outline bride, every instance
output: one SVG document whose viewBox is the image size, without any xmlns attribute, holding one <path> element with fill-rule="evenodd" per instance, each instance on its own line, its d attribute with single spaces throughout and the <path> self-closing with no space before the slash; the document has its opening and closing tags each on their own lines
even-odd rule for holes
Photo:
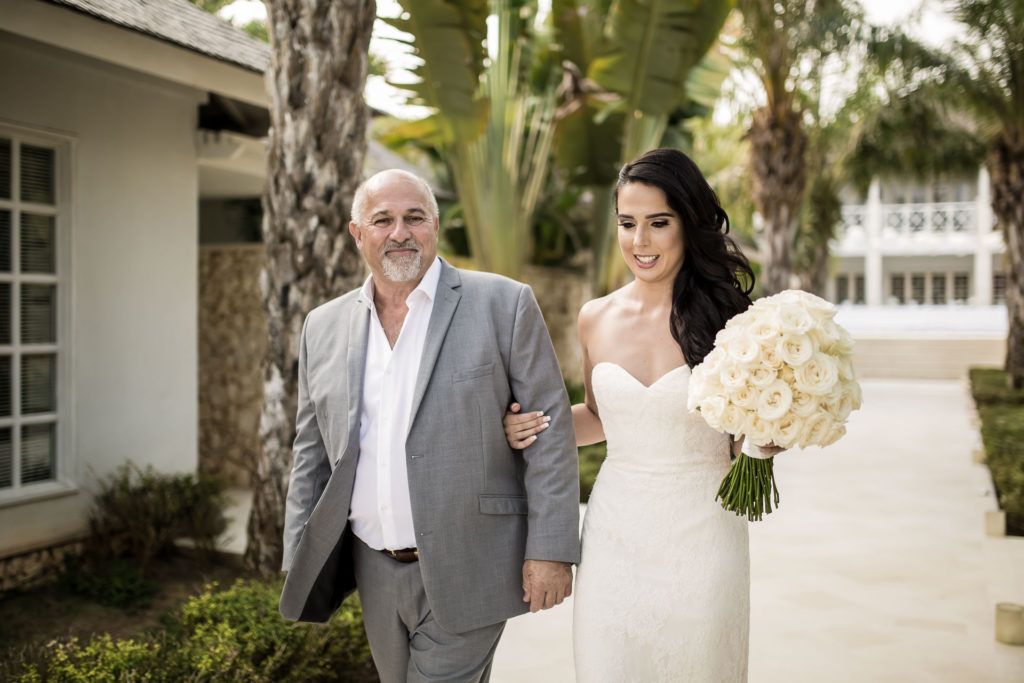
<svg viewBox="0 0 1024 683">
<path fill-rule="evenodd" d="M 749 307 L 754 276 L 749 263 L 728 236 L 728 217 L 693 161 L 677 150 L 659 149 L 648 152 L 621 169 L 615 192 L 619 248 L 635 280 L 608 295 L 585 303 L 578 319 L 586 395 L 585 402 L 571 407 L 578 446 L 607 441 L 608 452 L 590 498 L 583 527 L 582 558 L 577 573 L 574 609 L 574 658 L 578 681 L 746 681 L 749 620 L 749 558 L 746 519 L 723 510 L 714 498 L 729 467 L 731 453 L 740 443 L 707 427 L 700 416 L 686 412 L 689 369 L 702 361 L 727 319 Z M 515 403 L 503 422 L 511 446 L 522 449 L 539 437 L 546 424 L 542 413 L 522 412 Z M 760 455 L 773 455 L 781 449 L 765 448 Z"/>
</svg>

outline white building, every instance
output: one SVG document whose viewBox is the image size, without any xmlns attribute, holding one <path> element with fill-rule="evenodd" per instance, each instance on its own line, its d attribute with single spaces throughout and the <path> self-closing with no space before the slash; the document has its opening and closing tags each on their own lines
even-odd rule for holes
<svg viewBox="0 0 1024 683">
<path fill-rule="evenodd" d="M 848 202 L 842 207 L 843 223 L 832 249 L 834 264 L 826 295 L 839 305 L 838 321 L 852 331 L 857 341 L 855 360 L 859 376 L 938 378 L 963 377 L 970 366 L 1001 366 L 1005 355 L 1007 316 L 1004 303 L 1006 280 L 1003 264 L 1005 249 L 1001 234 L 994 224 L 988 174 L 983 168 L 975 178 L 956 178 L 927 184 L 888 179 L 872 181 L 865 203 Z"/>
<path fill-rule="evenodd" d="M 988 174 L 983 168 L 976 178 L 928 184 L 876 180 L 870 185 L 866 204 L 846 204 L 843 208 L 843 224 L 832 252 L 838 264 L 828 292 L 833 301 L 874 306 L 887 305 L 937 305 L 956 304 L 982 306 L 1003 303 L 1005 280 L 1002 264 L 1005 247 L 993 220 Z"/>
</svg>

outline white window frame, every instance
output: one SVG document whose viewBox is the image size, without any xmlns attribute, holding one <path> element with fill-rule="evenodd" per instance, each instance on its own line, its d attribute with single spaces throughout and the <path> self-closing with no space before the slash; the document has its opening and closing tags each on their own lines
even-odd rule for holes
<svg viewBox="0 0 1024 683">
<path fill-rule="evenodd" d="M 75 149 L 75 138 L 68 134 L 23 126 L 0 119 L 0 137 L 12 139 L 11 199 L 0 199 L 0 208 L 15 212 L 23 210 L 55 215 L 55 276 L 17 273 L 20 256 L 19 222 L 12 220 L 11 251 L 11 273 L 0 275 L 0 282 L 11 282 L 11 313 L 20 315 L 20 297 L 19 284 L 36 282 L 57 285 L 56 343 L 49 345 L 31 345 L 31 351 L 51 351 L 57 355 L 56 390 L 57 412 L 22 417 L 20 402 L 21 367 L 17 360 L 22 355 L 19 329 L 11 325 L 11 344 L 0 348 L 11 356 L 12 412 L 10 417 L 0 418 L 0 427 L 12 427 L 12 486 L 0 490 L 0 508 L 51 497 L 73 494 L 78 488 L 75 482 L 76 462 L 72 436 L 73 432 L 71 328 L 72 293 L 71 288 L 71 259 L 72 173 Z M 55 479 L 25 484 L 20 483 L 20 426 L 55 421 Z M 20 160 L 18 152 L 20 143 L 54 149 L 55 207 L 22 202 L 20 196 Z"/>
</svg>

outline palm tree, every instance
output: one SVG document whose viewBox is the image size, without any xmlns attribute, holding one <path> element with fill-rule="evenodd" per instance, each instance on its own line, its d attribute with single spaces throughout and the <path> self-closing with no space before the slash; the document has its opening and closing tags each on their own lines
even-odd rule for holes
<svg viewBox="0 0 1024 683">
<path fill-rule="evenodd" d="M 654 3 L 620 0 L 554 0 L 550 19 L 557 52 L 539 50 L 531 20 L 537 3 L 476 0 L 400 0 L 408 16 L 389 22 L 413 36 L 411 44 L 423 62 L 413 70 L 419 81 L 410 87 L 419 102 L 436 110 L 431 131 L 437 133 L 450 164 L 466 220 L 472 258 L 480 268 L 516 276 L 530 249 L 529 234 L 540 191 L 545 185 L 552 156 L 562 164 L 572 180 L 599 188 L 593 195 L 604 202 L 619 165 L 661 141 L 670 113 L 686 102 L 687 79 L 715 39 L 733 0 L 666 0 Z M 498 17 L 497 48 L 487 61 L 480 46 L 488 12 Z M 595 241 L 595 253 L 604 254 L 614 235 L 605 229 Z M 603 227 L 606 204 L 594 209 Z M 531 61 L 531 53 L 549 63 L 546 69 Z M 544 74 L 531 85 L 529 72 Z M 418 123 L 416 133 L 427 131 Z"/>
<path fill-rule="evenodd" d="M 853 0 L 793 0 L 786 2 L 771 0 L 739 0 L 738 5 L 743 17 L 743 35 L 740 44 L 764 88 L 765 102 L 753 115 L 748 135 L 750 143 L 750 166 L 755 204 L 762 222 L 761 255 L 761 286 L 765 294 L 772 294 L 790 286 L 793 272 L 793 247 L 805 191 L 808 137 L 804 122 L 804 88 L 813 63 L 822 63 L 821 55 L 842 50 L 852 40 L 857 23 L 857 8 Z"/>
<path fill-rule="evenodd" d="M 368 112 L 363 99 L 369 38 L 376 11 L 374 0 L 341 4 L 328 0 L 268 0 L 267 7 L 272 59 L 267 75 L 271 122 L 268 145 L 268 179 L 263 199 L 266 263 L 259 283 L 270 337 L 264 362 L 264 396 L 260 432 L 262 446 L 253 477 L 254 500 L 249 521 L 245 560 L 248 567 L 268 575 L 279 570 L 281 560 L 285 495 L 290 470 L 297 392 L 297 349 L 305 315 L 318 304 L 354 288 L 362 277 L 362 263 L 347 230 L 353 193 L 361 177 L 366 144 Z"/>
<path fill-rule="evenodd" d="M 874 45 L 882 67 L 898 65 L 905 71 L 904 86 L 908 98 L 915 98 L 923 104 L 938 99 L 954 103 L 962 112 L 972 116 L 974 127 L 986 144 L 985 164 L 991 180 L 993 212 L 1004 236 L 1009 272 L 1006 297 L 1009 317 L 1009 329 L 1006 364 L 1010 382 L 1014 388 L 1024 388 L 1024 39 L 1024 2 L 1020 0 L 957 0 L 953 5 L 953 15 L 962 25 L 964 39 L 955 41 L 948 49 L 937 52 L 901 35 L 880 34 Z"/>
</svg>

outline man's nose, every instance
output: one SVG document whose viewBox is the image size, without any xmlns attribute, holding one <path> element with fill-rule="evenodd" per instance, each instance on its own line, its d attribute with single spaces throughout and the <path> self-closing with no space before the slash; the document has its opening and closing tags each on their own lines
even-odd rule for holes
<svg viewBox="0 0 1024 683">
<path fill-rule="evenodd" d="M 411 236 L 411 230 L 402 217 L 398 217 L 395 222 L 393 229 L 389 236 L 390 239 L 396 242 L 403 242 Z"/>
</svg>

